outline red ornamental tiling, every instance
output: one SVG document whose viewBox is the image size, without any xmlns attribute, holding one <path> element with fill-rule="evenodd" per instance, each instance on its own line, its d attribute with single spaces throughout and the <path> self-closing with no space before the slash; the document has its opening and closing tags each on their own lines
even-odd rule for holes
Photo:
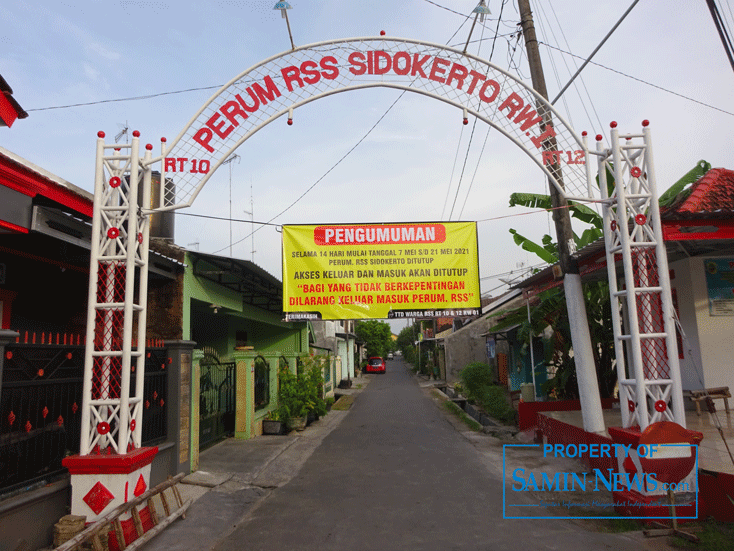
<svg viewBox="0 0 734 551">
<path fill-rule="evenodd" d="M 141 495 L 147 490 L 147 486 L 143 477 L 141 473 L 134 489 L 134 493 L 135 497 L 137 497 Z"/>
<path fill-rule="evenodd" d="M 78 411 L 79 407 L 77 403 L 75 402 L 72 406 L 72 412 L 74 415 Z"/>
<path fill-rule="evenodd" d="M 31 421 L 27 421 L 24 427 L 24 428 L 26 432 L 30 432 L 32 429 L 32 424 L 29 422 Z"/>
<path fill-rule="evenodd" d="M 5 356 L 7 357 L 5 358 L 9 360 L 12 359 L 13 355 L 12 351 L 7 351 Z"/>
<path fill-rule="evenodd" d="M 42 416 L 44 419 L 48 416 L 49 412 L 48 408 L 46 407 L 44 407 L 42 411 Z"/>
<path fill-rule="evenodd" d="M 655 402 L 655 410 L 661 413 L 664 412 L 667 408 L 667 403 L 661 400 L 659 400 Z"/>
<path fill-rule="evenodd" d="M 64 425 L 64 420 L 62 416 L 60 415 L 57 420 L 57 425 L 61 427 L 62 426 Z"/>
<path fill-rule="evenodd" d="M 12 427 L 16 419 L 16 417 L 13 411 L 11 411 L 8 416 L 8 421 L 10 426 Z"/>
<path fill-rule="evenodd" d="M 162 397 L 160 401 L 160 406 L 163 407 L 165 403 Z"/>
<path fill-rule="evenodd" d="M 87 494 L 82 499 L 96 515 L 100 514 L 110 502 L 114 500 L 114 496 L 101 482 L 97 482 Z"/>
</svg>

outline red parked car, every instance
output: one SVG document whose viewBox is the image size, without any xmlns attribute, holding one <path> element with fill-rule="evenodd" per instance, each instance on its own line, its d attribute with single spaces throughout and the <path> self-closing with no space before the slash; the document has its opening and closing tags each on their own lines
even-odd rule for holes
<svg viewBox="0 0 734 551">
<path fill-rule="evenodd" d="M 368 359 L 368 361 L 364 371 L 367 373 L 386 373 L 386 365 L 384 359 L 380 357 L 372 357 Z"/>
</svg>

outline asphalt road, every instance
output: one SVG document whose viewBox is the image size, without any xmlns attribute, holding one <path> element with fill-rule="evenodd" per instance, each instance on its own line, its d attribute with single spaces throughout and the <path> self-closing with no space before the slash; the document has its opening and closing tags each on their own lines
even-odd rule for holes
<svg viewBox="0 0 734 551">
<path fill-rule="evenodd" d="M 217 550 L 405 550 L 562 549 L 566 551 L 577 549 L 641 549 L 639 537 L 591 532 L 571 521 L 560 519 L 503 519 L 502 479 L 497 465 L 488 465 L 485 457 L 454 427 L 418 385 L 401 360 L 389 361 L 386 375 L 377 375 L 357 398 L 349 414 L 337 428 L 327 436 L 307 461 L 297 476 L 262 500 L 228 537 L 219 543 Z M 528 508 L 536 516 L 550 515 L 546 509 Z"/>
</svg>

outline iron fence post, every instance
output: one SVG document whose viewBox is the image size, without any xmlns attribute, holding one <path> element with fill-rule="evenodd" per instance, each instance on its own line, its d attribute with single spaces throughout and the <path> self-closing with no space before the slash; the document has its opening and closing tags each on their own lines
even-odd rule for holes
<svg viewBox="0 0 734 551">
<path fill-rule="evenodd" d="M 193 352 L 196 342 L 184 340 L 165 340 L 164 344 L 170 362 L 167 385 L 168 404 L 167 415 L 167 423 L 168 431 L 167 440 L 174 443 L 174 452 L 171 463 L 171 473 L 189 473 L 191 468 L 191 442 L 192 414 L 191 401 L 192 393 L 191 383 Z"/>
<path fill-rule="evenodd" d="M 5 357 L 5 346 L 13 342 L 19 337 L 19 333 L 15 331 L 3 329 L 0 329 L 0 398 L 2 395 L 2 391 L 3 369 Z"/>
</svg>

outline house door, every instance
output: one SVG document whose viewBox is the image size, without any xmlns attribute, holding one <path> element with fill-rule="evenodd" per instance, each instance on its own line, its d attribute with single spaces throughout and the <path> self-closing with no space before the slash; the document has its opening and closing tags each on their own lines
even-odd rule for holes
<svg viewBox="0 0 734 551">
<path fill-rule="evenodd" d="M 200 407 L 199 442 L 200 449 L 204 449 L 225 437 L 234 433 L 235 417 L 236 386 L 235 375 L 235 362 L 222 363 L 216 355 L 206 352 L 200 363 L 200 395 L 199 399 Z"/>
</svg>

